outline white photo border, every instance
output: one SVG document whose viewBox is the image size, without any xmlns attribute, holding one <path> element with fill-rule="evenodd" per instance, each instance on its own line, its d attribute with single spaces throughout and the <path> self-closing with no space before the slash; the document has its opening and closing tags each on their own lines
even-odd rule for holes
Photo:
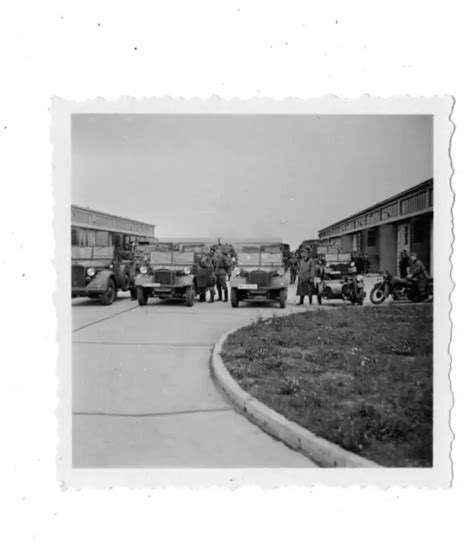
<svg viewBox="0 0 474 545">
<path fill-rule="evenodd" d="M 151 98 L 141 99 L 126 97 L 115 100 L 96 99 L 82 102 L 76 102 L 53 98 L 51 107 L 52 123 L 54 208 L 55 266 L 57 281 L 54 299 L 57 315 L 58 369 L 58 433 L 57 476 L 62 488 L 109 488 L 114 487 L 147 488 L 180 487 L 191 488 L 224 487 L 234 489 L 243 485 L 257 485 L 267 489 L 290 485 L 307 487 L 318 485 L 347 486 L 410 487 L 449 488 L 452 478 L 451 448 L 454 435 L 450 426 L 450 416 L 453 400 L 449 376 L 451 365 L 449 349 L 452 331 L 451 315 L 453 224 L 452 220 L 453 192 L 451 186 L 452 170 L 450 148 L 454 126 L 450 118 L 455 104 L 453 97 L 445 96 L 427 98 L 402 96 L 385 98 L 365 96 L 355 100 L 328 96 L 309 100 L 291 98 L 279 101 L 261 98 L 249 100 L 221 100 L 218 96 L 207 99 Z M 82 469 L 72 468 L 71 337 L 70 274 L 71 137 L 71 115 L 76 113 L 167 114 L 237 114 L 366 115 L 433 115 L 434 194 L 433 249 L 434 304 L 433 435 L 433 468 L 399 468 L 347 469 L 343 468 L 289 469 L 262 469 L 242 468 L 226 469 L 148 468 L 126 469 Z"/>
</svg>

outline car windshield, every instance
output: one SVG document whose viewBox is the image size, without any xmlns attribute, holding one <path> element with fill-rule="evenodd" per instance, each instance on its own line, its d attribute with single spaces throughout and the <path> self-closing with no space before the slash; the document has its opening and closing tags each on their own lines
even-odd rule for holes
<svg viewBox="0 0 474 545">
<path fill-rule="evenodd" d="M 72 259 L 89 260 L 98 259 L 108 259 L 112 260 L 114 255 L 114 247 L 112 246 L 99 247 L 87 246 L 71 246 L 71 255 Z"/>
</svg>

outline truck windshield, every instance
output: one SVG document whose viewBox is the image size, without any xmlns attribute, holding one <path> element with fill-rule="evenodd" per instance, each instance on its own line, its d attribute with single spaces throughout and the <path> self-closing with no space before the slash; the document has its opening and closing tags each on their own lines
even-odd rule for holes
<svg viewBox="0 0 474 545">
<path fill-rule="evenodd" d="M 282 265 L 282 256 L 281 251 L 276 253 L 264 251 L 259 251 L 255 252 L 239 252 L 237 258 L 237 263 L 242 266 L 275 266 L 277 267 Z"/>
<path fill-rule="evenodd" d="M 194 262 L 194 252 L 181 252 L 177 251 L 173 252 L 167 251 L 152 251 L 150 257 L 150 263 L 153 265 L 192 265 Z"/>
</svg>

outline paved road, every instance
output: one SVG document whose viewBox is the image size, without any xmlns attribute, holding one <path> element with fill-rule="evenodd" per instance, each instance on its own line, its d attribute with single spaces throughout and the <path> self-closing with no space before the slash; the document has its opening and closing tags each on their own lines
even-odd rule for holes
<svg viewBox="0 0 474 545">
<path fill-rule="evenodd" d="M 227 330 L 250 322 L 254 318 L 297 311 L 293 305 L 285 311 L 273 306 L 245 306 L 235 309 L 224 303 L 196 303 L 191 309 L 179 304 L 150 301 L 148 306 L 141 308 L 127 298 L 121 298 L 108 308 L 93 301 L 78 299 L 73 301 L 73 466 L 78 467 L 306 467 L 313 465 L 308 459 L 267 435 L 235 411 L 215 386 L 209 374 L 209 359 L 214 342 Z"/>
</svg>

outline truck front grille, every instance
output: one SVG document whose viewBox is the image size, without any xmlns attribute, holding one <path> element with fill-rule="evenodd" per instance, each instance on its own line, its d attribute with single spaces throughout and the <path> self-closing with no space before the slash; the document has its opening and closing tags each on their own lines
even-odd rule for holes
<svg viewBox="0 0 474 545">
<path fill-rule="evenodd" d="M 84 287 L 85 285 L 85 274 L 86 272 L 84 268 L 85 267 L 74 265 L 72 267 L 72 287 L 75 288 Z"/>
<path fill-rule="evenodd" d="M 168 270 L 164 269 L 165 270 L 156 270 L 154 273 L 154 281 L 161 284 L 168 285 L 172 284 L 174 280 L 174 276 L 173 271 Z"/>
<path fill-rule="evenodd" d="M 252 284 L 256 284 L 260 287 L 261 286 L 267 286 L 269 283 L 269 274 L 265 271 L 261 271 L 257 270 L 255 271 L 251 271 L 249 275 L 249 278 L 248 283 Z"/>
</svg>

